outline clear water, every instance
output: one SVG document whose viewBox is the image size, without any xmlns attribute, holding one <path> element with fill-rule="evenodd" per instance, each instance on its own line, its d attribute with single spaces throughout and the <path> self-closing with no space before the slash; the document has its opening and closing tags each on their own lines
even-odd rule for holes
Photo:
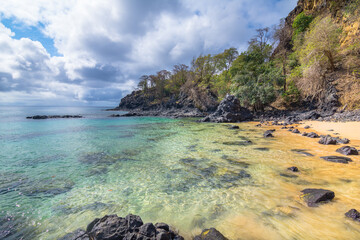
<svg viewBox="0 0 360 240">
<path fill-rule="evenodd" d="M 148 117 L 136 118 L 107 118 L 111 113 L 99 108 L 12 108 L 1 107 L 0 120 L 0 236 L 9 230 L 15 233 L 5 239 L 56 239 L 78 228 L 83 228 L 95 218 L 108 214 L 126 215 L 130 213 L 140 215 L 145 222 L 166 222 L 174 226 L 188 239 L 208 227 L 215 227 L 231 239 L 360 239 L 360 227 L 358 223 L 345 219 L 344 213 L 352 208 L 360 208 L 359 157 L 352 157 L 354 162 L 347 165 L 325 162 L 318 157 L 335 153 L 336 146 L 319 146 L 315 140 L 278 130 L 275 139 L 262 138 L 263 129 L 256 128 L 253 123 L 242 123 L 239 130 L 229 130 L 225 124 L 210 124 L 198 123 L 191 119 L 172 119 Z M 332 189 L 337 194 L 333 202 L 314 208 L 308 208 L 300 198 L 300 190 L 311 187 Z M 84 119 L 26 120 L 26 116 L 37 114 L 82 114 Z M 285 168 L 297 165 L 302 172 L 294 177 Z M 290 150 L 304 148 L 315 156 L 309 157 Z M 254 144 L 245 144 L 250 139 Z"/>
</svg>

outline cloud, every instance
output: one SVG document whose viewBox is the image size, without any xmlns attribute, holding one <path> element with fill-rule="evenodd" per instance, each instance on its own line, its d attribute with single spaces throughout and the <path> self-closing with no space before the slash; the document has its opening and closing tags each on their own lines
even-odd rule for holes
<svg viewBox="0 0 360 240">
<path fill-rule="evenodd" d="M 296 4 L 296 0 L 228 0 L 224 1 L 212 0 L 169 0 L 109 0 L 105 1 L 93 0 L 64 0 L 60 1 L 38 0 L 26 0 L 10 1 L 0 0 L 0 19 L 12 19 L 19 25 L 25 27 L 35 27 L 48 38 L 53 39 L 54 46 L 61 56 L 51 56 L 43 46 L 47 45 L 27 38 L 15 39 L 16 31 L 12 31 L 11 26 L 0 25 L 0 60 L 3 64 L 0 68 L 0 100 L 8 99 L 19 103 L 33 94 L 34 99 L 67 99 L 71 102 L 84 102 L 109 101 L 116 104 L 122 96 L 134 88 L 139 77 L 144 74 L 149 74 L 161 69 L 171 69 L 172 65 L 180 63 L 189 64 L 192 58 L 200 54 L 217 53 L 229 47 L 235 47 L 244 50 L 255 29 L 276 24 L 281 17 L 285 17 Z M 15 96 L 23 96 L 20 94 L 29 94 L 17 101 Z M 34 94 L 38 92 L 45 94 Z"/>
</svg>

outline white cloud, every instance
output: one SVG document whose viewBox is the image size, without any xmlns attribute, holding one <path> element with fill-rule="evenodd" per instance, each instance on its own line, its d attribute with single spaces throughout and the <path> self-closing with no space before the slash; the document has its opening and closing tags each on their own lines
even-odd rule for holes
<svg viewBox="0 0 360 240">
<path fill-rule="evenodd" d="M 13 19 L 22 25 L 39 27 L 44 34 L 54 40 L 54 44 L 61 56 L 51 57 L 41 43 L 24 38 L 17 40 L 11 30 L 0 24 L 0 61 L 5 62 L 0 67 L 0 91 L 11 94 L 15 91 L 29 93 L 38 91 L 52 93 L 51 97 L 67 98 L 80 101 L 95 101 L 102 100 L 115 101 L 134 87 L 139 76 L 168 68 L 177 63 L 189 63 L 193 57 L 203 53 L 216 53 L 233 46 L 243 51 L 255 28 L 267 26 L 277 23 L 280 17 L 284 17 L 296 4 L 296 0 L 261 0 L 257 1 L 247 0 L 229 0 L 225 1 L 211 0 L 171 0 L 121 0 L 64 0 L 60 1 L 50 0 L 0 0 L 0 17 Z M 44 94 L 36 97 L 43 98 L 49 96 Z M 103 91 L 111 91 L 108 95 Z"/>
</svg>

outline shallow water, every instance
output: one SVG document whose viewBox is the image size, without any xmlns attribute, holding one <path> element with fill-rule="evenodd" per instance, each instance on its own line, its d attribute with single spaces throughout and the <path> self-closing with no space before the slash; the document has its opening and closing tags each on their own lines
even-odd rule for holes
<svg viewBox="0 0 360 240">
<path fill-rule="evenodd" d="M 107 118 L 111 113 L 102 111 L 98 108 L 67 109 L 29 108 L 9 108 L 1 111 L 0 128 L 0 237 L 5 228 L 13 233 L 8 239 L 55 239 L 78 228 L 84 228 L 92 219 L 108 214 L 126 215 L 130 213 L 140 215 L 145 222 L 166 222 L 177 227 L 182 235 L 189 239 L 204 228 L 215 227 L 231 239 L 360 239 L 360 224 L 344 218 L 344 213 L 352 208 L 360 208 L 359 157 L 351 157 L 354 162 L 347 164 L 326 162 L 318 157 L 329 155 L 340 155 L 334 152 L 339 146 L 320 146 L 315 139 L 311 139 L 279 129 L 274 133 L 275 139 L 262 138 L 263 128 L 256 128 L 254 123 L 240 123 L 240 130 L 230 130 L 225 124 L 197 123 L 190 119 L 177 120 L 147 117 L 139 118 Z M 300 198 L 300 190 L 313 187 L 333 190 L 336 196 L 332 202 L 310 209 Z M 84 119 L 25 120 L 26 115 L 45 114 L 84 114 Z M 301 173 L 292 173 L 285 170 L 291 166 L 297 166 Z M 315 156 L 307 156 L 293 149 L 303 149 Z M 355 141 L 349 145 L 360 145 Z"/>
</svg>

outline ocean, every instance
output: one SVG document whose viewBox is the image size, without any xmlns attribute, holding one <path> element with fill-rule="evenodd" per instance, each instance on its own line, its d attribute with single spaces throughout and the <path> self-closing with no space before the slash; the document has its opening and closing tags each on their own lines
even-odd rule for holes
<svg viewBox="0 0 360 240">
<path fill-rule="evenodd" d="M 165 222 L 175 227 L 188 240 L 205 228 L 215 227 L 230 239 L 360 239 L 360 229 L 357 223 L 345 219 L 344 213 L 351 208 L 360 207 L 359 170 L 357 162 L 346 165 L 322 161 L 319 157 L 334 151 L 333 146 L 318 146 L 317 141 L 284 131 L 277 130 L 273 139 L 263 138 L 264 129 L 257 128 L 254 123 L 240 123 L 240 129 L 229 129 L 227 124 L 199 123 L 192 119 L 174 119 L 154 117 L 140 117 L 112 118 L 108 117 L 111 113 L 100 107 L 0 107 L 0 239 L 56 239 L 79 228 L 83 228 L 95 218 L 110 214 L 116 214 L 123 217 L 130 213 L 141 216 L 144 222 Z M 306 206 L 300 196 L 300 190 L 311 187 L 334 190 L 336 196 L 333 202 L 314 208 Z M 38 114 L 53 115 L 78 114 L 85 116 L 80 119 L 57 119 L 35 120 L 25 117 Z M 298 166 L 301 173 L 290 173 L 286 169 L 292 166 Z M 303 149 L 314 156 L 306 156 L 293 149 Z"/>
</svg>

